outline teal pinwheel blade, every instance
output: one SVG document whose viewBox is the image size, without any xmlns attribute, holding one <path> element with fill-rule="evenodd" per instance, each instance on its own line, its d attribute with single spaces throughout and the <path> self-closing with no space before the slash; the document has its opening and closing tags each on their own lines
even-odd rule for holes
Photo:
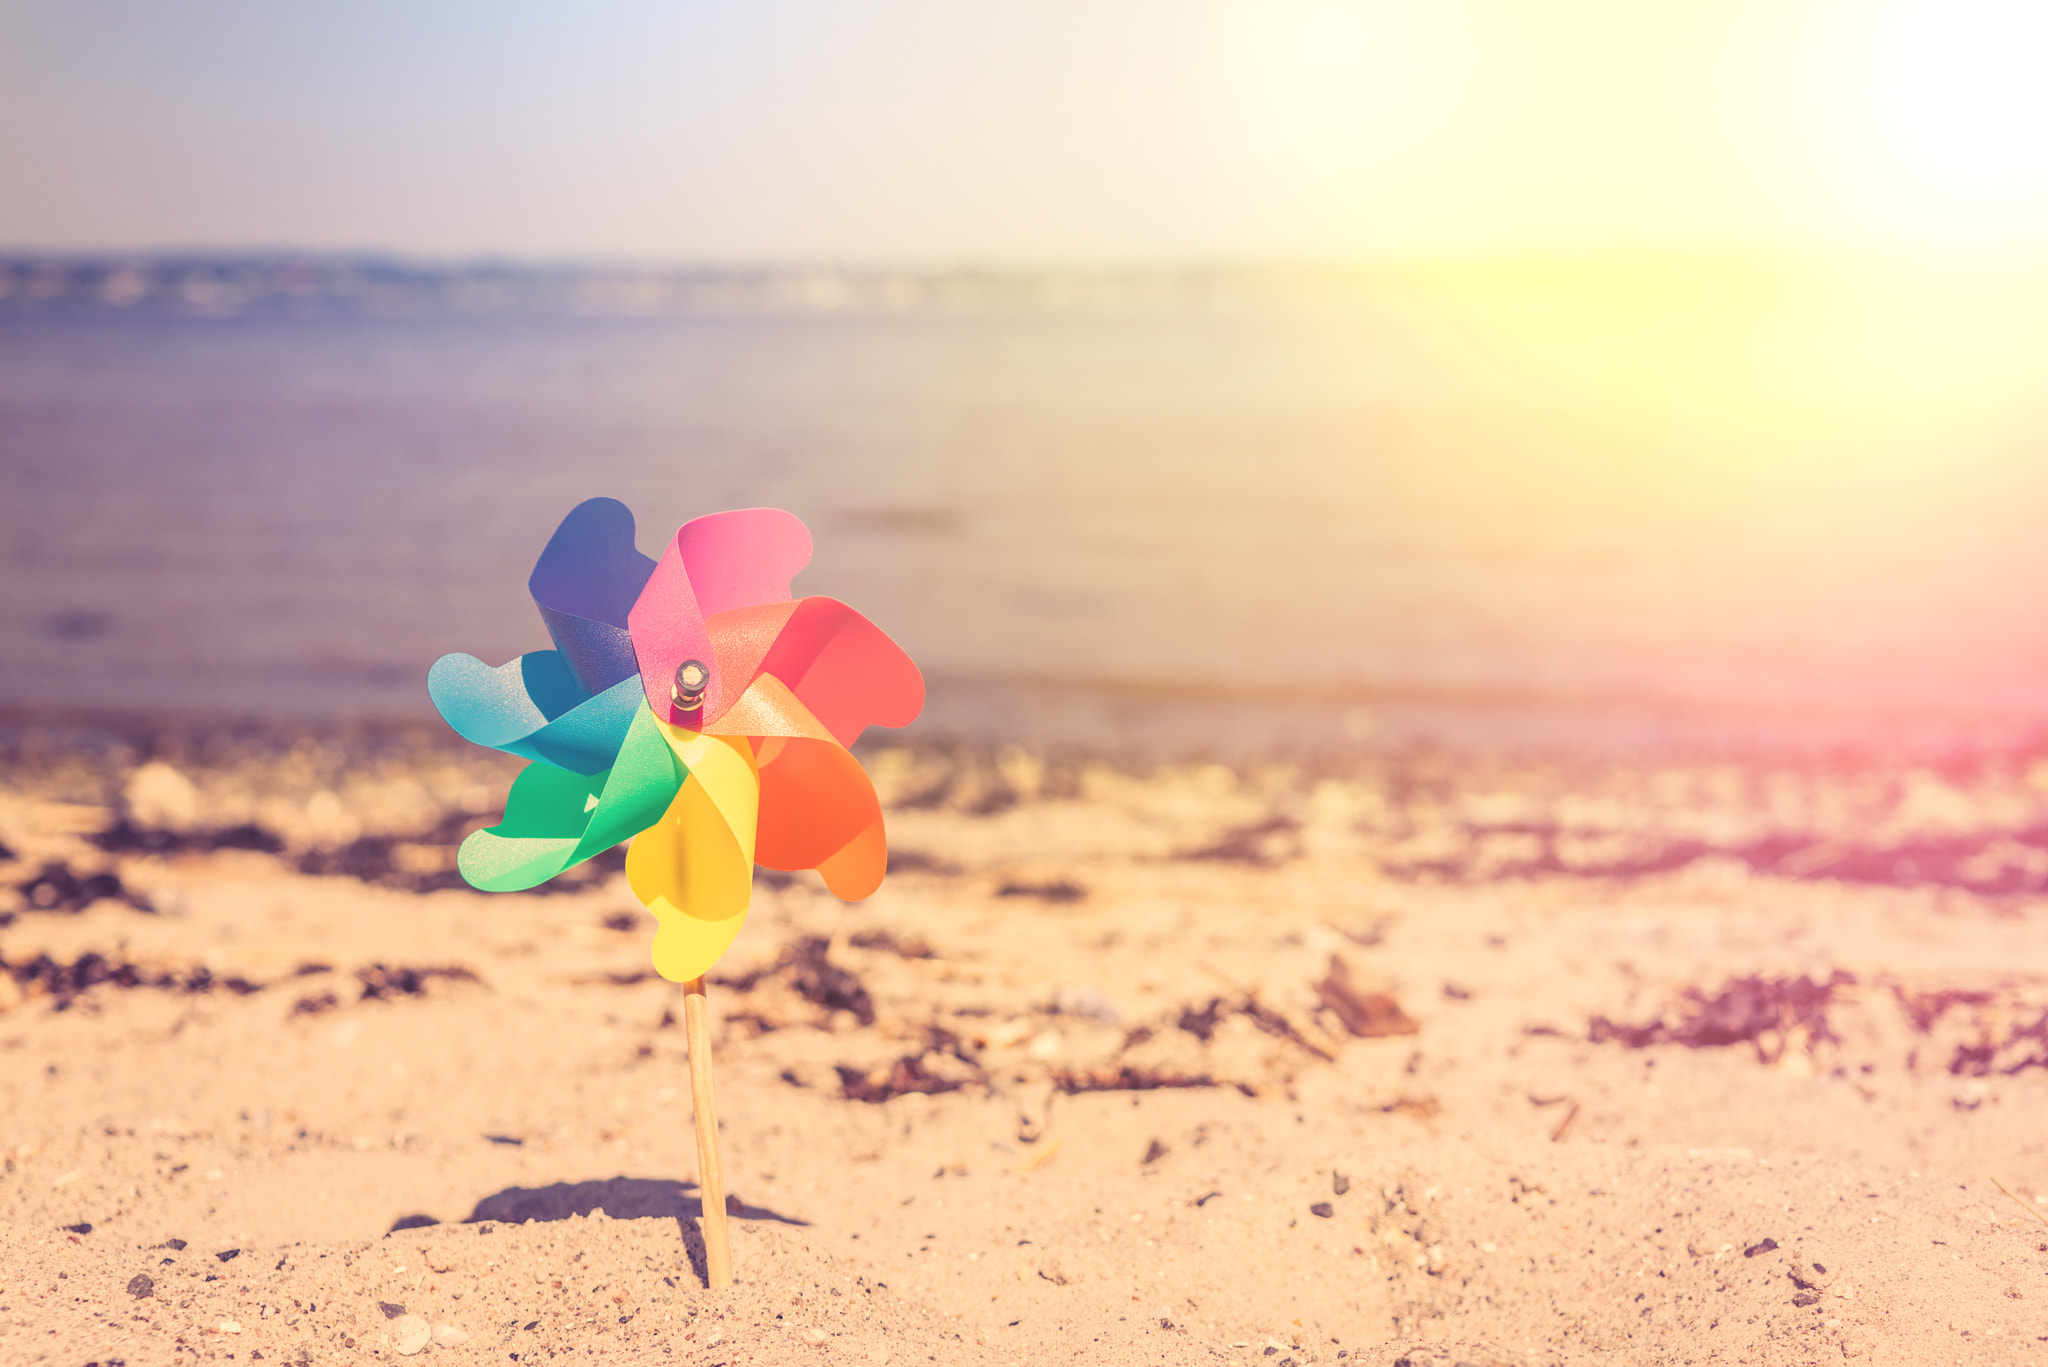
<svg viewBox="0 0 2048 1367">
<path fill-rule="evenodd" d="M 661 733 L 643 699 L 639 704 L 612 768 L 598 775 L 582 775 L 540 761 L 530 765 L 514 780 L 503 819 L 497 826 L 473 833 L 461 844 L 457 865 L 467 882 L 484 891 L 514 891 L 530 888 L 643 831 L 663 815 L 689 772 Z"/>
<path fill-rule="evenodd" d="M 593 696 L 583 690 L 558 651 L 537 651 L 495 668 L 460 651 L 440 657 L 429 671 L 428 690 L 435 705 L 453 729 L 472 742 L 587 775 L 597 775 L 613 765 L 644 695 L 636 674 Z"/>
</svg>

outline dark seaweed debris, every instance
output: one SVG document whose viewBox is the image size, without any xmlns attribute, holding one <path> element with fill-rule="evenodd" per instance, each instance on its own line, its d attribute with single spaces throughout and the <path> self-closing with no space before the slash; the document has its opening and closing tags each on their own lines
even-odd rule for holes
<svg viewBox="0 0 2048 1367">
<path fill-rule="evenodd" d="M 1287 1015 L 1263 1004 L 1252 994 L 1231 999 L 1213 997 L 1199 1009 L 1191 1005 L 1182 1008 L 1174 1021 L 1177 1028 L 1207 1043 L 1225 1018 L 1242 1015 L 1264 1032 L 1286 1040 L 1326 1060 L 1335 1058 L 1329 1046 L 1310 1037 Z M 1388 997 L 1385 1001 L 1393 1015 L 1375 1019 L 1408 1021 Z M 1142 1033 L 1134 1030 L 1125 1047 L 1149 1037 L 1150 1032 L 1141 1027 Z"/>
<path fill-rule="evenodd" d="M 876 1104 L 909 1093 L 934 1094 L 952 1092 L 969 1086 L 988 1087 L 987 1075 L 964 1040 L 954 1032 L 934 1023 L 922 1027 L 919 1048 L 884 1066 L 866 1070 L 845 1065 L 836 1065 L 844 1098 Z"/>
<path fill-rule="evenodd" d="M 928 1068 L 922 1055 L 907 1055 L 882 1068 L 867 1070 L 841 1065 L 835 1066 L 845 1099 L 877 1104 L 905 1094 L 937 1094 L 953 1092 L 967 1085 L 968 1079 L 941 1076 Z"/>
<path fill-rule="evenodd" d="M 740 976 L 715 978 L 714 982 L 741 992 L 751 991 L 770 979 L 783 978 L 802 999 L 827 1010 L 848 1010 L 864 1025 L 872 1025 L 877 1017 L 872 997 L 857 975 L 829 959 L 829 940 L 816 936 L 799 938 L 787 944 L 778 959 L 767 967 Z"/>
<path fill-rule="evenodd" d="M 885 930 L 872 930 L 855 934 L 850 939 L 850 944 L 857 948 L 883 952 L 891 952 L 904 959 L 929 960 L 936 957 L 930 945 L 920 938 L 900 938 Z"/>
<path fill-rule="evenodd" d="M 886 872 L 890 874 L 923 873 L 941 876 L 957 876 L 962 870 L 958 865 L 921 851 L 891 847 L 887 857 Z"/>
<path fill-rule="evenodd" d="M 118 874 L 111 872 L 81 874 L 63 860 L 45 861 L 34 875 L 15 884 L 28 911 L 75 914 L 100 899 L 120 901 L 139 911 L 154 912 L 154 907 L 145 896 L 125 886 Z M 10 923 L 15 913 L 0 913 L 0 927 Z"/>
<path fill-rule="evenodd" d="M 472 969 L 458 965 L 419 967 L 390 967 L 377 963 L 358 969 L 356 975 L 363 985 L 361 1000 L 390 1000 L 398 997 L 426 995 L 430 981 L 437 980 L 455 982 L 480 983 L 481 979 Z"/>
<path fill-rule="evenodd" d="M 1073 903 L 1085 899 L 1087 891 L 1084 886 L 1068 878 L 1060 878 L 1042 882 L 1005 881 L 995 891 L 998 898 L 1027 897 L 1055 904 Z"/>
<path fill-rule="evenodd" d="M 426 995 L 433 981 L 481 983 L 482 979 L 471 969 L 458 965 L 417 967 L 393 966 L 375 963 L 358 969 L 355 975 L 362 986 L 359 1001 L 387 1001 L 402 997 Z M 319 1015 L 339 1008 L 342 1004 L 340 992 L 329 990 L 301 997 L 293 1006 L 292 1016 Z M 302 965 L 294 976 L 301 977 L 331 971 L 326 965 Z"/>
<path fill-rule="evenodd" d="M 457 849 L 469 833 L 497 823 L 499 816 L 455 812 L 425 831 L 409 835 L 369 835 L 337 847 L 308 850 L 297 859 L 297 870 L 305 874 L 349 877 L 380 886 L 419 893 L 469 887 L 456 865 Z M 624 868 L 625 849 L 613 848 L 524 892 L 532 896 L 584 891 L 601 884 Z"/>
<path fill-rule="evenodd" d="M 1057 1070 L 1052 1075 L 1053 1084 L 1060 1091 L 1070 1095 L 1091 1092 L 1210 1088 L 1222 1085 L 1206 1074 L 1188 1074 L 1120 1065 L 1089 1070 Z"/>
<path fill-rule="evenodd" d="M 140 826 L 125 817 L 107 829 L 87 837 L 88 842 L 107 852 L 158 855 L 225 850 L 248 850 L 274 854 L 282 852 L 286 847 L 285 841 L 275 833 L 252 823 L 245 823 L 223 828 L 185 832 Z"/>
<path fill-rule="evenodd" d="M 2031 1068 L 2048 1069 L 2048 1010 L 2041 1011 L 2029 1022 L 2020 1022 L 2021 1013 L 2000 1002 L 1999 994 L 1981 991 L 1948 991 L 1916 993 L 1894 988 L 1902 1008 L 1917 1031 L 1926 1035 L 1952 1006 L 1975 1007 L 1975 1038 L 1958 1043 L 1946 1068 L 1951 1075 L 1975 1077 L 2017 1074 Z"/>
<path fill-rule="evenodd" d="M 1947 1012 L 1957 1006 L 1982 1006 L 1995 1001 L 1997 993 L 1981 990 L 1957 990 L 1913 991 L 1901 985 L 1894 985 L 1894 996 L 1908 1021 L 1918 1033 L 1928 1034 Z"/>
<path fill-rule="evenodd" d="M 1216 842 L 1177 855 L 1182 860 L 1236 863 L 1269 868 L 1302 855 L 1301 822 L 1284 814 L 1226 831 Z"/>
<path fill-rule="evenodd" d="M 1177 1027 L 1206 1043 L 1211 1039 L 1220 1021 L 1228 1012 L 1221 997 L 1213 998 L 1199 1011 L 1192 1007 L 1183 1008 L 1176 1022 Z"/>
<path fill-rule="evenodd" d="M 1621 1025 L 1601 1015 L 1589 1022 L 1589 1038 L 1594 1043 L 1615 1042 L 1634 1049 L 1670 1042 L 1693 1048 L 1724 1047 L 1742 1043 L 1753 1044 L 1760 1062 L 1773 1063 L 1783 1056 L 1798 1028 L 1806 1030 L 1809 1044 L 1837 1039 L 1828 1026 L 1827 1009 L 1837 990 L 1855 984 L 1854 976 L 1838 970 L 1822 983 L 1803 975 L 1793 978 L 1752 975 L 1729 980 L 1711 997 L 1694 988 L 1686 989 L 1682 1014 L 1675 1023 L 1659 1019 L 1639 1025 Z"/>
<path fill-rule="evenodd" d="M 218 979 L 203 965 L 186 972 L 148 968 L 129 962 L 112 960 L 89 951 L 67 964 L 45 954 L 13 964 L 0 959 L 0 972 L 6 973 L 25 996 L 49 995 L 53 1000 L 53 1010 L 67 1010 L 80 995 L 103 984 L 123 988 L 145 988 L 190 994 L 204 994 L 219 989 L 243 996 L 262 990 L 262 986 L 236 975 Z"/>
<path fill-rule="evenodd" d="M 876 1016 L 872 997 L 860 979 L 844 968 L 832 963 L 827 953 L 830 942 L 821 937 L 805 937 L 791 945 L 784 956 L 792 987 L 805 1000 L 828 1010 L 845 1010 L 851 1012 L 863 1026 L 873 1024 Z"/>
<path fill-rule="evenodd" d="M 2048 1069 L 2048 1013 L 2044 1013 L 2032 1023 L 2010 1033 L 2002 1040 L 1995 1041 L 1987 1037 L 1958 1046 L 1948 1066 L 1948 1070 L 1952 1075 L 1980 1077 L 1996 1074 L 2013 1075 L 2030 1068 Z"/>
<path fill-rule="evenodd" d="M 2048 893 L 2048 823 L 2013 832 L 1995 829 L 1877 843 L 1820 838 L 1805 832 L 1781 832 L 1736 844 L 1716 845 L 1689 838 L 1639 838 L 1626 852 L 1602 859 L 1575 848 L 1574 833 L 1551 821 L 1524 822 L 1462 825 L 1458 852 L 1447 857 L 1410 861 L 1392 857 L 1384 865 L 1389 876 L 1404 880 L 1437 879 L 1467 883 L 1551 875 L 1609 879 L 1631 879 L 1671 873 L 1708 856 L 1732 861 L 1758 876 L 1902 887 L 1953 887 L 1991 898 Z M 1515 837 L 1519 853 L 1501 859 L 1495 837 Z M 1202 852 L 1193 857 L 1228 857 L 1220 853 Z"/>
</svg>

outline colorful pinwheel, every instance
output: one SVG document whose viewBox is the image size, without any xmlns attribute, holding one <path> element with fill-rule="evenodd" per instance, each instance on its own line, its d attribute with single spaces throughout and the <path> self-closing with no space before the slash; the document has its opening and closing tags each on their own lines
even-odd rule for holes
<svg viewBox="0 0 2048 1367">
<path fill-rule="evenodd" d="M 816 869 L 837 897 L 858 901 L 879 887 L 886 864 L 886 837 L 877 795 L 849 749 L 867 725 L 906 726 L 923 707 L 923 678 L 903 651 L 862 615 L 829 597 L 790 598 L 789 581 L 809 560 L 813 543 L 805 526 L 787 511 L 763 508 L 711 514 L 684 524 L 656 562 L 636 550 L 633 515 L 622 503 L 601 497 L 572 509 L 542 552 L 528 586 L 555 646 L 494 668 L 467 654 L 444 655 L 429 671 L 428 690 L 445 720 L 466 739 L 532 760 L 512 784 L 503 821 L 464 840 L 458 866 L 471 885 L 494 892 L 530 888 L 629 838 L 628 883 L 658 921 L 651 958 L 658 973 L 687 986 L 707 1239 L 712 1243 L 716 1127 L 707 1153 L 710 1090 L 701 978 L 737 936 L 749 906 L 753 865 L 782 870 Z"/>
<path fill-rule="evenodd" d="M 810 560 L 812 539 L 799 519 L 778 509 L 751 509 L 701 516 L 682 527 L 656 562 L 635 549 L 633 514 L 615 499 L 592 499 L 572 510 L 549 541 L 528 583 L 555 646 L 493 669 L 466 653 L 445 655 L 432 667 L 427 686 L 442 715 L 464 738 L 533 760 L 514 782 L 501 824 L 473 834 L 460 847 L 459 869 L 472 886 L 493 892 L 530 888 L 631 837 L 627 879 L 658 922 L 651 958 L 661 976 L 679 982 L 700 977 L 734 940 L 748 907 L 753 864 L 776 870 L 817 869 L 837 897 L 858 901 L 877 889 L 887 863 L 884 825 L 874 788 L 848 749 L 868 725 L 906 726 L 922 708 L 924 682 L 908 656 L 867 619 L 833 598 L 789 596 L 789 579 Z"/>
</svg>

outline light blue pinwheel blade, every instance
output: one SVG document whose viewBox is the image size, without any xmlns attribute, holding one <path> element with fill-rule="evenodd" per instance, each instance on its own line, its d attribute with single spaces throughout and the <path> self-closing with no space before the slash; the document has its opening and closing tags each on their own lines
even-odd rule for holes
<svg viewBox="0 0 2048 1367">
<path fill-rule="evenodd" d="M 470 741 L 587 775 L 601 772 L 612 766 L 643 696 L 636 674 L 593 696 L 582 697 L 558 652 L 535 652 L 494 669 L 467 653 L 452 653 L 437 660 L 427 676 L 430 695 L 448 725 Z"/>
</svg>

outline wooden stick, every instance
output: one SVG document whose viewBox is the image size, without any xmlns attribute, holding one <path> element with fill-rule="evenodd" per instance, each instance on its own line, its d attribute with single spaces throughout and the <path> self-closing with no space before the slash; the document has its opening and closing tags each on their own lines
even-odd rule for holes
<svg viewBox="0 0 2048 1367">
<path fill-rule="evenodd" d="M 685 982 L 685 1019 L 697 1146 L 703 1235 L 706 1254 L 707 1285 L 712 1288 L 728 1287 L 733 1281 L 728 1225 L 714 1102 L 708 1004 L 702 977 Z"/>
</svg>

